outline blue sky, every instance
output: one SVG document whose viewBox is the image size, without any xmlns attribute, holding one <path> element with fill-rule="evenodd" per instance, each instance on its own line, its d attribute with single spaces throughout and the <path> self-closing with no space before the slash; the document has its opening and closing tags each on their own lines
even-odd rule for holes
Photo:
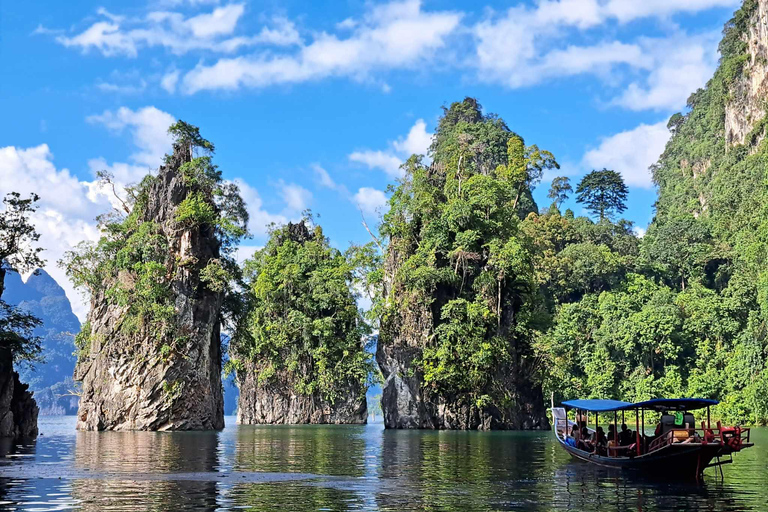
<svg viewBox="0 0 768 512">
<path fill-rule="evenodd" d="M 77 241 L 97 238 L 94 217 L 110 208 L 110 197 L 93 181 L 96 170 L 109 169 L 125 185 L 157 166 L 169 143 L 164 129 L 177 117 L 194 124 L 217 146 L 216 160 L 227 178 L 240 183 L 251 214 L 254 237 L 243 250 L 243 256 L 264 242 L 266 223 L 295 219 L 306 206 L 318 213 L 326 233 L 337 247 L 368 240 L 358 209 L 362 209 L 372 226 L 383 206 L 384 190 L 398 177 L 398 164 L 412 152 L 424 152 L 442 106 L 468 95 L 477 97 L 487 111 L 497 113 L 529 143 L 551 150 L 574 182 L 594 168 L 610 167 L 622 173 L 631 190 L 626 216 L 642 230 L 652 218 L 655 193 L 647 168 L 660 154 L 669 135 L 664 125 L 671 114 L 683 109 L 689 93 L 705 84 L 717 64 L 717 46 L 723 25 L 741 2 L 735 0 L 539 0 L 500 2 L 401 1 L 379 2 L 349 0 L 337 2 L 212 0 L 87 1 L 0 2 L 0 104 L 6 122 L 0 124 L 0 192 L 37 192 L 42 198 L 36 220 L 52 273 L 73 300 L 77 297 L 54 262 Z M 547 177 L 533 194 L 546 206 Z M 76 303 L 75 310 L 82 317 L 86 308 Z M 581 213 L 581 207 L 572 202 L 566 205 Z"/>
</svg>

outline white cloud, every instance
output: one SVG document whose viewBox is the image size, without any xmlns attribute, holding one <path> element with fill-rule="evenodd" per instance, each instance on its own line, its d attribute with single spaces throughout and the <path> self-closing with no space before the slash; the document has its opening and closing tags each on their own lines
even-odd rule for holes
<svg viewBox="0 0 768 512">
<path fill-rule="evenodd" d="M 631 130 L 626 131 L 604 138 L 597 148 L 587 151 L 583 158 L 582 163 L 584 167 L 597 169 L 608 168 L 621 173 L 627 185 L 645 188 L 653 187 L 652 176 L 648 168 L 658 160 L 659 156 L 663 151 L 670 136 L 666 120 L 652 125 L 642 124 Z"/>
<path fill-rule="evenodd" d="M 165 74 L 161 79 L 160 84 L 163 89 L 169 93 L 174 93 L 180 76 L 180 70 L 172 70 Z"/>
<path fill-rule="evenodd" d="M 140 150 L 132 155 L 131 159 L 137 163 L 154 168 L 158 167 L 163 157 L 170 149 L 172 140 L 168 132 L 168 128 L 177 121 L 175 117 L 152 106 L 148 106 L 135 111 L 122 107 L 115 111 L 105 111 L 100 115 L 88 116 L 87 121 L 91 123 L 104 125 L 109 129 L 119 133 L 126 129 L 130 130 L 134 145 Z"/>
<path fill-rule="evenodd" d="M 378 169 L 383 171 L 392 178 L 401 178 L 404 172 L 400 168 L 401 164 L 413 154 L 426 155 L 432 139 L 432 134 L 427 132 L 425 123 L 423 119 L 418 119 L 411 128 L 405 138 L 401 137 L 394 141 L 390 142 L 390 148 L 384 151 L 380 150 L 358 150 L 349 154 L 348 159 L 353 162 L 360 163 L 371 169 Z"/>
<path fill-rule="evenodd" d="M 260 45 L 292 45 L 300 43 L 300 37 L 294 25 L 284 18 L 274 18 L 270 26 L 264 26 L 259 33 L 249 36 L 233 36 L 245 9 L 243 4 L 229 4 L 214 9 L 210 12 L 188 17 L 179 12 L 163 11 L 152 11 L 142 18 L 130 18 L 113 15 L 100 8 L 96 13 L 104 19 L 96 21 L 83 31 L 73 36 L 58 35 L 55 40 L 66 47 L 80 48 L 84 53 L 94 49 L 107 57 L 122 55 L 135 58 L 142 48 L 162 47 L 179 56 L 194 50 L 224 53 L 232 53 L 242 48 Z M 52 33 L 47 29 L 41 28 L 36 33 Z"/>
<path fill-rule="evenodd" d="M 213 65 L 200 64 L 184 76 L 183 82 L 186 93 L 217 89 L 259 88 L 277 84 L 296 83 L 333 76 L 345 76 L 360 80 L 374 70 L 411 68 L 420 63 L 427 63 L 435 57 L 436 51 L 446 46 L 449 37 L 459 25 L 461 14 L 454 12 L 423 12 L 419 0 L 403 0 L 374 7 L 352 27 L 351 23 L 346 23 L 343 30 L 352 29 L 352 34 L 344 38 L 324 32 L 317 34 L 310 44 L 302 44 L 296 52 L 280 54 L 265 53 L 221 59 Z"/>
<path fill-rule="evenodd" d="M 645 236 L 647 229 L 639 226 L 634 226 L 633 229 L 634 234 L 639 238 L 643 238 Z"/>
<path fill-rule="evenodd" d="M 145 91 L 147 85 L 146 81 L 142 79 L 136 84 L 119 84 L 108 82 L 98 82 L 95 87 L 102 91 L 126 95 L 133 95 L 141 93 Z"/>
<path fill-rule="evenodd" d="M 613 103 L 636 109 L 680 108 L 684 105 L 686 94 L 703 84 L 716 62 L 716 40 L 708 36 L 689 36 L 678 34 L 672 37 L 640 38 L 635 41 L 604 40 L 586 45 L 578 45 L 573 42 L 583 35 L 596 34 L 614 20 L 623 23 L 647 17 L 664 18 L 680 12 L 697 12 L 716 7 L 736 6 L 738 0 L 647 0 L 541 0 L 533 7 L 518 5 L 499 15 L 491 11 L 485 19 L 472 27 L 475 44 L 475 59 L 467 59 L 470 66 L 476 67 L 480 81 L 502 83 L 513 88 L 530 86 L 549 80 L 584 74 L 595 74 L 614 82 L 621 78 L 610 74 L 623 66 L 649 75 L 646 82 L 632 83 L 623 96 Z"/>
<path fill-rule="evenodd" d="M 735 8 L 741 4 L 741 0 L 642 0 L 610 0 L 602 7 L 605 13 L 621 22 L 626 22 L 645 17 L 665 17 L 679 12 L 692 13 L 718 7 L 730 7 Z"/>
<path fill-rule="evenodd" d="M 57 263 L 64 253 L 82 240 L 96 240 L 99 234 L 94 221 L 95 216 L 110 209 L 110 204 L 102 197 L 92 197 L 89 192 L 92 182 L 81 182 L 66 169 L 56 169 L 50 149 L 45 143 L 35 147 L 27 148 L 6 147 L 0 148 L 0 195 L 4 196 L 10 192 L 18 192 L 25 196 L 34 193 L 39 195 L 38 211 L 31 218 L 40 236 L 39 246 L 45 248 L 43 256 L 46 261 L 46 269 L 64 289 L 78 317 L 83 320 L 88 309 L 80 294 L 76 292 Z"/>
<path fill-rule="evenodd" d="M 403 163 L 403 160 L 390 152 L 366 150 L 352 152 L 348 157 L 350 161 L 360 163 L 365 165 L 371 169 L 378 169 L 384 171 L 389 177 L 397 178 L 402 176 L 402 171 L 399 166 Z"/>
<path fill-rule="evenodd" d="M 426 124 L 423 119 L 418 119 L 409 132 L 405 139 L 401 138 L 391 144 L 398 153 L 409 156 L 413 154 L 417 154 L 426 155 L 428 149 L 431 144 L 433 134 L 427 132 L 426 128 Z"/>
<path fill-rule="evenodd" d="M 281 180 L 279 183 L 280 193 L 288 209 L 294 212 L 300 212 L 308 207 L 312 200 L 312 193 L 301 186 L 294 183 L 285 183 Z"/>
<path fill-rule="evenodd" d="M 614 99 L 612 103 L 635 111 L 651 109 L 667 111 L 680 108 L 685 105 L 687 97 L 694 91 L 704 86 L 716 69 L 718 58 L 716 49 L 720 33 L 711 33 L 692 37 L 680 34 L 665 38 L 657 39 L 641 38 L 640 44 L 643 48 L 643 54 L 650 59 L 650 64 L 646 66 L 649 73 L 643 82 L 633 81 L 620 96 Z"/>
<path fill-rule="evenodd" d="M 284 224 L 289 221 L 285 216 L 277 214 L 271 214 L 264 209 L 263 201 L 260 196 L 257 190 L 238 177 L 233 182 L 239 186 L 241 196 L 245 202 L 249 215 L 249 219 L 248 228 L 251 234 L 258 237 L 266 235 L 270 224 Z"/>
<path fill-rule="evenodd" d="M 380 190 L 368 187 L 361 187 L 353 198 L 354 201 L 364 213 L 375 215 L 382 213 L 387 207 L 388 201 L 384 192 Z"/>
<path fill-rule="evenodd" d="M 324 168 L 318 164 L 312 164 L 311 166 L 315 173 L 318 181 L 320 185 L 327 188 L 336 189 L 337 185 Z"/>
<path fill-rule="evenodd" d="M 194 36 L 202 38 L 209 38 L 214 36 L 231 34 L 234 30 L 238 21 L 244 12 L 244 4 L 230 4 L 223 7 L 216 8 L 210 13 L 201 14 L 188 19 L 185 23 L 191 31 Z"/>
</svg>

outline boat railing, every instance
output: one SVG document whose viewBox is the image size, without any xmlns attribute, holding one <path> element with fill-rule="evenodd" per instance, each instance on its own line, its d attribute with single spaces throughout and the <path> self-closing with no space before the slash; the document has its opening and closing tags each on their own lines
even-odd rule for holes
<svg viewBox="0 0 768 512">
<path fill-rule="evenodd" d="M 735 449 L 740 449 L 743 444 L 750 442 L 750 429 L 743 427 L 721 427 L 719 424 L 717 428 L 687 428 L 673 429 L 658 437 L 652 440 L 648 447 L 647 454 L 672 444 L 679 443 L 691 443 L 704 444 L 717 443 L 730 446 Z"/>
</svg>

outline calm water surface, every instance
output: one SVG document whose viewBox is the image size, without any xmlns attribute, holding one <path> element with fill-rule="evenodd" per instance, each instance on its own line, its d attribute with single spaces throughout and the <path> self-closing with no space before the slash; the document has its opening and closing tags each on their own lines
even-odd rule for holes
<svg viewBox="0 0 768 512">
<path fill-rule="evenodd" d="M 169 511 L 206 510 L 370 510 L 393 511 L 420 510 L 534 510 L 729 511 L 768 510 L 768 429 L 753 430 L 756 447 L 737 456 L 733 465 L 724 467 L 725 479 L 722 483 L 710 468 L 703 485 L 650 481 L 572 461 L 555 444 L 550 433 L 384 431 L 381 425 L 362 426 L 250 427 L 236 426 L 233 418 L 227 418 L 227 429 L 218 433 L 98 433 L 74 431 L 74 417 L 49 417 L 40 419 L 41 436 L 35 444 L 16 448 L 0 459 L 0 508 L 4 510 Z"/>
</svg>

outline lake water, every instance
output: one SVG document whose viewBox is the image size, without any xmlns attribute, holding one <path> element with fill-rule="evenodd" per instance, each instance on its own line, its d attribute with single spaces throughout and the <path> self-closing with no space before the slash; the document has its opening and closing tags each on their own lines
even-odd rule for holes
<svg viewBox="0 0 768 512">
<path fill-rule="evenodd" d="M 753 438 L 758 446 L 735 456 L 735 463 L 724 468 L 724 482 L 709 468 L 703 485 L 642 480 L 620 471 L 604 470 L 571 460 L 555 443 L 550 432 L 489 432 L 384 431 L 382 425 L 354 426 L 249 427 L 235 425 L 234 418 L 227 418 L 227 428 L 220 433 L 74 432 L 74 417 L 45 417 L 40 419 L 41 436 L 35 444 L 16 448 L 0 460 L 0 507 L 4 510 L 169 511 L 210 510 L 371 510 L 394 511 L 419 510 L 526 510 L 739 511 L 768 510 L 768 429 L 754 429 Z"/>
</svg>

